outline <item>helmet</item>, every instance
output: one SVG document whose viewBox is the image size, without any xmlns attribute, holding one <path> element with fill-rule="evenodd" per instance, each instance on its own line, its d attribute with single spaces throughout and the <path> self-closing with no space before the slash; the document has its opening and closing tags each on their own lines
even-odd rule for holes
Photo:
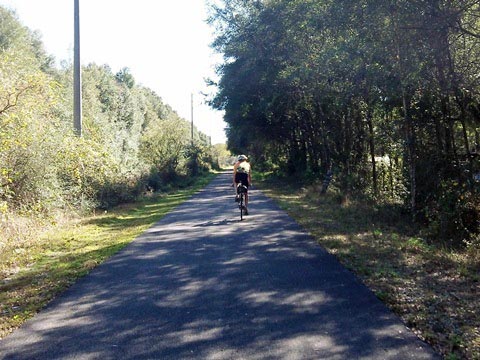
<svg viewBox="0 0 480 360">
<path fill-rule="evenodd" d="M 246 160 L 248 159 L 247 156 L 243 155 L 239 155 L 237 159 L 239 161 Z"/>
</svg>

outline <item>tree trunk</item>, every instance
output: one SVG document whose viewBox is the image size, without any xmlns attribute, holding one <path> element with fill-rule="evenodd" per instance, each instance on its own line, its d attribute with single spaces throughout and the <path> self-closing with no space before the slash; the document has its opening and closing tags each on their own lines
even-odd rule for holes
<svg viewBox="0 0 480 360">
<path fill-rule="evenodd" d="M 406 95 L 405 90 L 403 90 L 402 98 L 404 115 L 405 127 L 405 132 L 407 147 L 407 154 L 409 170 L 410 186 L 410 208 L 414 222 L 416 219 L 416 213 L 417 209 L 416 198 L 417 189 L 416 180 L 416 148 L 415 133 L 412 121 L 410 117 L 409 102 Z"/>
<path fill-rule="evenodd" d="M 378 196 L 378 185 L 377 170 L 375 158 L 375 144 L 374 133 L 373 118 L 370 106 L 368 106 L 367 115 L 367 121 L 369 132 L 369 141 L 370 153 L 372 169 L 372 173 L 373 191 L 375 196 Z"/>
<path fill-rule="evenodd" d="M 398 9 L 392 7 L 392 19 L 393 29 L 396 39 L 396 54 L 398 71 L 401 84 L 401 89 L 403 113 L 406 144 L 404 157 L 408 167 L 410 187 L 410 199 L 409 203 L 413 221 L 416 221 L 417 204 L 416 201 L 417 192 L 416 175 L 416 157 L 415 134 L 412 120 L 410 114 L 410 102 L 407 96 L 406 73 L 405 65 L 403 59 L 406 58 L 402 50 L 401 46 L 404 42 L 401 37 L 398 21 Z"/>
<path fill-rule="evenodd" d="M 344 140 L 342 145 L 342 153 L 341 151 L 343 161 L 344 169 L 344 176 L 343 176 L 345 187 L 349 193 L 351 190 L 350 186 L 351 168 L 351 164 L 352 142 L 352 131 L 351 110 L 349 107 L 347 111 L 343 118 L 343 123 L 344 121 L 343 130 Z"/>
</svg>

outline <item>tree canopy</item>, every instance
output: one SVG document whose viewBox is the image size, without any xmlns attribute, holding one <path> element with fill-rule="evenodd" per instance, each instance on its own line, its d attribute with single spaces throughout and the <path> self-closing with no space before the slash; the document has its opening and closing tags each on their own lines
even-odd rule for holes
<svg viewBox="0 0 480 360">
<path fill-rule="evenodd" d="M 348 193 L 365 194 L 377 201 L 394 201 L 404 204 L 415 220 L 427 222 L 433 233 L 447 240 L 459 241 L 470 238 L 479 232 L 480 208 L 478 193 L 479 182 L 480 122 L 480 3 L 475 0 L 340 0 L 237 0 L 219 2 L 213 6 L 210 21 L 216 30 L 215 49 L 224 54 L 224 62 L 219 68 L 219 90 L 211 105 L 226 112 L 225 119 L 228 125 L 228 146 L 235 152 L 250 154 L 257 163 L 285 174 L 305 174 L 322 179 L 325 174 L 333 171 L 338 186 Z"/>
</svg>

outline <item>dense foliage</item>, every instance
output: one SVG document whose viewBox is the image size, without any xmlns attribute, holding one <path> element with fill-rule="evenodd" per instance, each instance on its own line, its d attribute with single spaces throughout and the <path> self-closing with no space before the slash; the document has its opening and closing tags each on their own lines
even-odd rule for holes
<svg viewBox="0 0 480 360">
<path fill-rule="evenodd" d="M 190 124 L 183 119 L 156 94 L 149 89 L 136 84 L 133 76 L 126 67 L 114 75 L 108 66 L 89 65 L 83 68 L 83 137 L 76 137 L 72 128 L 73 121 L 72 66 L 67 64 L 61 69 L 54 67 L 52 58 L 46 54 L 39 36 L 23 26 L 12 12 L 0 6 L 0 214 L 50 213 L 57 209 L 90 209 L 96 207 L 107 207 L 132 199 L 143 192 L 167 188 L 172 182 L 188 178 L 209 168 L 212 161 L 212 151 L 207 137 L 195 129 L 193 142 L 191 141 Z"/>
<path fill-rule="evenodd" d="M 218 95 L 211 101 L 214 107 L 225 110 L 228 127 L 228 145 L 233 151 L 251 154 L 257 163 L 285 174 L 305 174 L 321 179 L 331 171 L 337 184 L 346 193 L 365 194 L 377 201 L 392 200 L 404 204 L 414 220 L 427 223 L 432 235 L 457 243 L 477 237 L 480 220 L 479 179 L 480 127 L 480 3 L 476 0 L 226 0 L 212 7 L 211 23 L 216 27 L 215 49 L 224 54 L 224 63 L 219 69 L 220 80 Z"/>
</svg>

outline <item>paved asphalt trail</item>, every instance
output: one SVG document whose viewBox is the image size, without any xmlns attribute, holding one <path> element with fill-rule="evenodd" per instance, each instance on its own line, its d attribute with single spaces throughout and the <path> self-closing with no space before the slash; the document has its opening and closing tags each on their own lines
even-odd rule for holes
<svg viewBox="0 0 480 360">
<path fill-rule="evenodd" d="M 251 214 L 241 224 L 233 196 L 229 174 L 221 174 L 210 185 L 174 210 L 127 247 L 81 280 L 20 329 L 0 342 L 0 359 L 316 359 L 437 359 L 432 350 L 417 338 L 367 289 L 348 271 L 341 267 L 334 258 L 321 249 L 301 228 L 269 199 L 256 190 L 252 191 Z"/>
</svg>

